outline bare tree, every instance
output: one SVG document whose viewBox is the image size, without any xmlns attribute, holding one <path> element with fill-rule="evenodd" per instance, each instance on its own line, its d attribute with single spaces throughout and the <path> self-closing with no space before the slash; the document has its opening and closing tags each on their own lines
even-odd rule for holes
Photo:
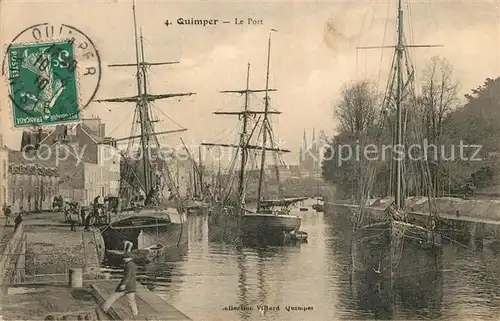
<svg viewBox="0 0 500 321">
<path fill-rule="evenodd" d="M 437 56 L 433 56 L 428 62 L 423 72 L 422 87 L 422 92 L 419 100 L 422 108 L 423 118 L 423 124 L 425 131 L 425 136 L 430 144 L 438 145 L 438 150 L 441 150 L 441 146 L 443 142 L 444 124 L 449 115 L 458 102 L 457 95 L 459 84 L 453 78 L 453 68 L 447 59 Z M 440 182 L 441 177 L 441 155 L 435 159 L 434 184 L 435 193 L 441 190 Z"/>
<path fill-rule="evenodd" d="M 379 94 L 371 83 L 365 80 L 345 85 L 341 88 L 341 98 L 334 107 L 334 116 L 339 120 L 339 132 L 345 132 L 358 133 L 367 131 L 376 118 L 377 114 L 379 98 Z"/>
</svg>

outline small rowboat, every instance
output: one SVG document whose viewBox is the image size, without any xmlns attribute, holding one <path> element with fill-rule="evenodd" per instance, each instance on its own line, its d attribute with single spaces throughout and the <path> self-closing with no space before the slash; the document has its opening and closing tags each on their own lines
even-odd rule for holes
<svg viewBox="0 0 500 321">
<path fill-rule="evenodd" d="M 162 244 L 157 244 L 152 246 L 145 248 L 130 250 L 130 254 L 135 263 L 139 265 L 145 265 L 149 263 L 157 257 L 160 256 L 162 251 L 164 247 Z M 120 250 L 106 250 L 106 256 L 109 261 L 119 260 L 123 259 L 124 251 Z"/>
</svg>

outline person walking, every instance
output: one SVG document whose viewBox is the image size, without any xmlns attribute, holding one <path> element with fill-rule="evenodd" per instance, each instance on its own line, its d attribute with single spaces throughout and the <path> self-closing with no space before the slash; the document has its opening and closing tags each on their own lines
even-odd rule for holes
<svg viewBox="0 0 500 321">
<path fill-rule="evenodd" d="M 126 296 L 131 310 L 134 317 L 138 316 L 138 310 L 135 298 L 136 288 L 136 272 L 137 268 L 131 256 L 130 250 L 132 249 L 132 243 L 128 241 L 125 242 L 124 257 L 124 274 L 123 278 L 118 285 L 114 292 L 109 296 L 101 307 L 102 310 L 106 313 L 113 304 L 119 299 L 124 296 Z"/>
<path fill-rule="evenodd" d="M 15 222 L 15 230 L 17 230 L 20 225 L 23 221 L 23 215 L 24 211 L 22 209 L 21 211 L 17 216 L 15 219 L 14 224 Z"/>
<path fill-rule="evenodd" d="M 85 208 L 84 210 L 83 206 L 80 208 L 80 212 L 81 224 L 83 227 L 85 224 Z"/>
<path fill-rule="evenodd" d="M 11 218 L 12 212 L 10 206 L 5 203 L 4 203 L 3 207 L 3 211 L 5 218 L 5 227 L 10 226 L 11 222 Z"/>
</svg>

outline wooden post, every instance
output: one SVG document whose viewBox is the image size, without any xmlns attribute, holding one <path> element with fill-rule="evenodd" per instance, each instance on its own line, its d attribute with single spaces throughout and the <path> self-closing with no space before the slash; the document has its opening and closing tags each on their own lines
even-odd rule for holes
<svg viewBox="0 0 500 321">
<path fill-rule="evenodd" d="M 83 269 L 81 268 L 71 268 L 69 271 L 70 287 L 73 288 L 79 288 L 83 287 Z"/>
</svg>

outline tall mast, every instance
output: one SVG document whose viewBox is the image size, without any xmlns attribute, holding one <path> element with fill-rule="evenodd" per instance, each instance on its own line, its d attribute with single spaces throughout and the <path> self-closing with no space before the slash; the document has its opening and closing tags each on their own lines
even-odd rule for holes
<svg viewBox="0 0 500 321">
<path fill-rule="evenodd" d="M 247 85 L 246 89 L 240 90 L 229 90 L 221 91 L 221 93 L 235 93 L 245 95 L 245 106 L 243 111 L 213 112 L 217 115 L 233 115 L 241 117 L 243 121 L 243 130 L 240 136 L 240 140 L 239 144 L 202 143 L 201 145 L 208 146 L 215 146 L 241 149 L 242 161 L 240 168 L 239 186 L 238 191 L 240 193 L 240 200 L 243 189 L 244 173 L 245 173 L 244 168 L 248 154 L 248 150 L 264 150 L 278 152 L 290 152 L 290 150 L 283 149 L 272 147 L 265 147 L 249 144 L 250 140 L 256 127 L 249 133 L 247 133 L 248 129 L 248 120 L 250 115 L 275 114 L 279 114 L 282 112 L 269 110 L 265 111 L 259 111 L 249 110 L 249 98 L 251 93 L 258 93 L 265 92 L 267 97 L 269 92 L 277 91 L 274 89 L 269 89 L 266 83 L 266 89 L 249 89 L 249 80 L 250 64 L 247 65 Z"/>
<path fill-rule="evenodd" d="M 248 115 L 247 110 L 248 112 L 249 96 L 249 85 L 250 67 L 250 63 L 248 63 L 247 68 L 246 86 L 245 97 L 244 109 L 243 120 L 243 126 L 242 131 L 240 137 L 241 159 L 239 181 L 238 198 L 241 202 L 243 196 L 244 188 L 244 173 L 247 157 L 247 151 L 246 147 L 247 141 L 247 133 Z"/>
<path fill-rule="evenodd" d="M 199 169 L 199 180 L 201 195 L 203 196 L 204 191 L 203 176 L 203 168 L 201 152 L 201 147 L 200 145 L 198 149 Z"/>
<path fill-rule="evenodd" d="M 403 43 L 403 18 L 402 1 L 398 0 L 398 20 L 397 33 L 398 35 L 396 49 L 396 80 L 397 84 L 396 93 L 396 133 L 396 146 L 401 149 L 403 143 L 401 103 L 402 93 L 401 94 L 402 86 L 402 74 L 401 65 L 404 48 Z M 402 209 L 404 205 L 404 197 L 402 189 L 402 162 L 401 157 L 396 157 L 396 188 L 395 201 L 397 209 Z"/>
<path fill-rule="evenodd" d="M 258 198 L 257 211 L 260 209 L 260 202 L 265 161 L 265 151 L 284 152 L 290 152 L 289 150 L 266 146 L 267 135 L 269 131 L 268 115 L 273 114 L 281 114 L 277 111 L 269 111 L 269 92 L 277 90 L 275 89 L 269 89 L 269 82 L 270 51 L 271 47 L 271 33 L 269 36 L 267 60 L 266 81 L 266 85 L 264 90 L 253 90 L 249 89 L 249 73 L 250 65 L 247 66 L 247 88 L 244 90 L 220 91 L 223 93 L 236 93 L 245 94 L 245 110 L 238 112 L 214 112 L 214 114 L 237 115 L 242 117 L 244 127 L 240 137 L 240 144 L 236 145 L 232 144 L 222 144 L 202 143 L 202 145 L 209 146 L 217 146 L 237 148 L 242 148 L 242 163 L 240 173 L 240 183 L 239 190 L 240 194 L 243 189 L 244 168 L 246 156 L 246 151 L 250 149 L 258 150 L 262 151 L 261 165 L 257 197 Z M 263 131 L 263 142 L 262 146 L 251 145 L 249 142 L 253 132 L 247 138 L 246 135 L 248 115 L 258 115 L 263 113 L 264 117 L 262 129 Z M 252 111 L 248 110 L 248 101 L 250 93 L 255 93 L 258 92 L 265 92 L 265 111 Z M 271 29 L 271 31 L 276 31 L 275 29 Z"/>
<path fill-rule="evenodd" d="M 154 132 L 149 112 L 149 103 L 154 101 L 168 98 L 195 95 L 191 92 L 185 93 L 174 93 L 152 94 L 148 93 L 147 88 L 147 67 L 152 66 L 167 65 L 180 63 L 178 61 L 160 62 L 146 62 L 145 58 L 142 33 L 139 39 L 136 16 L 135 1 L 133 1 L 132 12 L 133 10 L 134 38 L 136 62 L 134 63 L 111 64 L 107 67 L 136 67 L 137 91 L 137 95 L 126 97 L 109 98 L 96 100 L 96 102 L 131 103 L 135 103 L 140 125 L 140 135 L 127 137 L 120 140 L 140 138 L 140 143 L 142 150 L 142 156 L 144 175 L 144 186 L 139 180 L 139 184 L 147 196 L 153 187 L 152 180 L 152 171 L 150 165 L 150 144 L 158 144 L 157 136 L 175 131 Z M 179 192 L 174 183 L 173 190 Z M 185 131 L 186 129 L 176 130 L 179 131 Z M 170 173 L 168 179 L 171 180 Z"/>
<path fill-rule="evenodd" d="M 145 104 L 143 92 L 141 86 L 141 75 L 142 73 L 141 62 L 139 56 L 138 37 L 135 6 L 135 2 L 134 0 L 133 7 L 134 38 L 137 67 L 137 74 L 136 74 L 138 89 L 138 99 L 137 106 L 139 114 L 140 127 L 141 143 L 142 153 L 143 159 L 144 181 L 144 190 L 146 197 L 148 195 L 151 187 L 150 185 L 149 162 L 148 149 L 148 145 L 146 133 L 145 122 L 145 116 L 144 109 L 147 108 L 147 104 Z M 144 89 L 146 88 L 146 84 L 145 79 L 143 79 L 144 85 Z"/>
<path fill-rule="evenodd" d="M 257 196 L 257 212 L 259 212 L 261 207 L 261 203 L 262 185 L 264 177 L 265 164 L 265 160 L 266 152 L 265 154 L 267 140 L 268 122 L 269 94 L 268 96 L 269 84 L 269 74 L 270 60 L 271 38 L 271 32 L 269 35 L 268 46 L 267 59 L 266 76 L 265 103 L 263 125 L 263 139 L 262 144 L 261 165 L 259 179 L 258 189 Z"/>
<path fill-rule="evenodd" d="M 410 82 L 414 76 L 413 71 L 409 76 L 405 83 L 403 83 L 403 66 L 402 62 L 406 48 L 419 48 L 444 47 L 441 45 L 413 45 L 404 44 L 404 34 L 403 15 L 402 0 L 398 0 L 397 3 L 398 16 L 397 21 L 397 42 L 395 46 L 371 46 L 357 47 L 357 49 L 370 49 L 395 48 L 395 70 L 394 74 L 391 74 L 391 77 L 396 77 L 396 93 L 395 97 L 396 103 L 396 134 L 395 140 L 396 146 L 402 147 L 404 140 L 402 109 L 402 101 L 403 93 L 402 93 L 408 82 Z M 401 157 L 398 155 L 395 160 L 396 164 L 396 173 L 395 182 L 391 182 L 391 185 L 394 186 L 395 192 L 395 204 L 398 209 L 402 209 L 404 205 L 403 174 L 403 165 Z M 362 195 L 364 198 L 366 195 Z"/>
</svg>

